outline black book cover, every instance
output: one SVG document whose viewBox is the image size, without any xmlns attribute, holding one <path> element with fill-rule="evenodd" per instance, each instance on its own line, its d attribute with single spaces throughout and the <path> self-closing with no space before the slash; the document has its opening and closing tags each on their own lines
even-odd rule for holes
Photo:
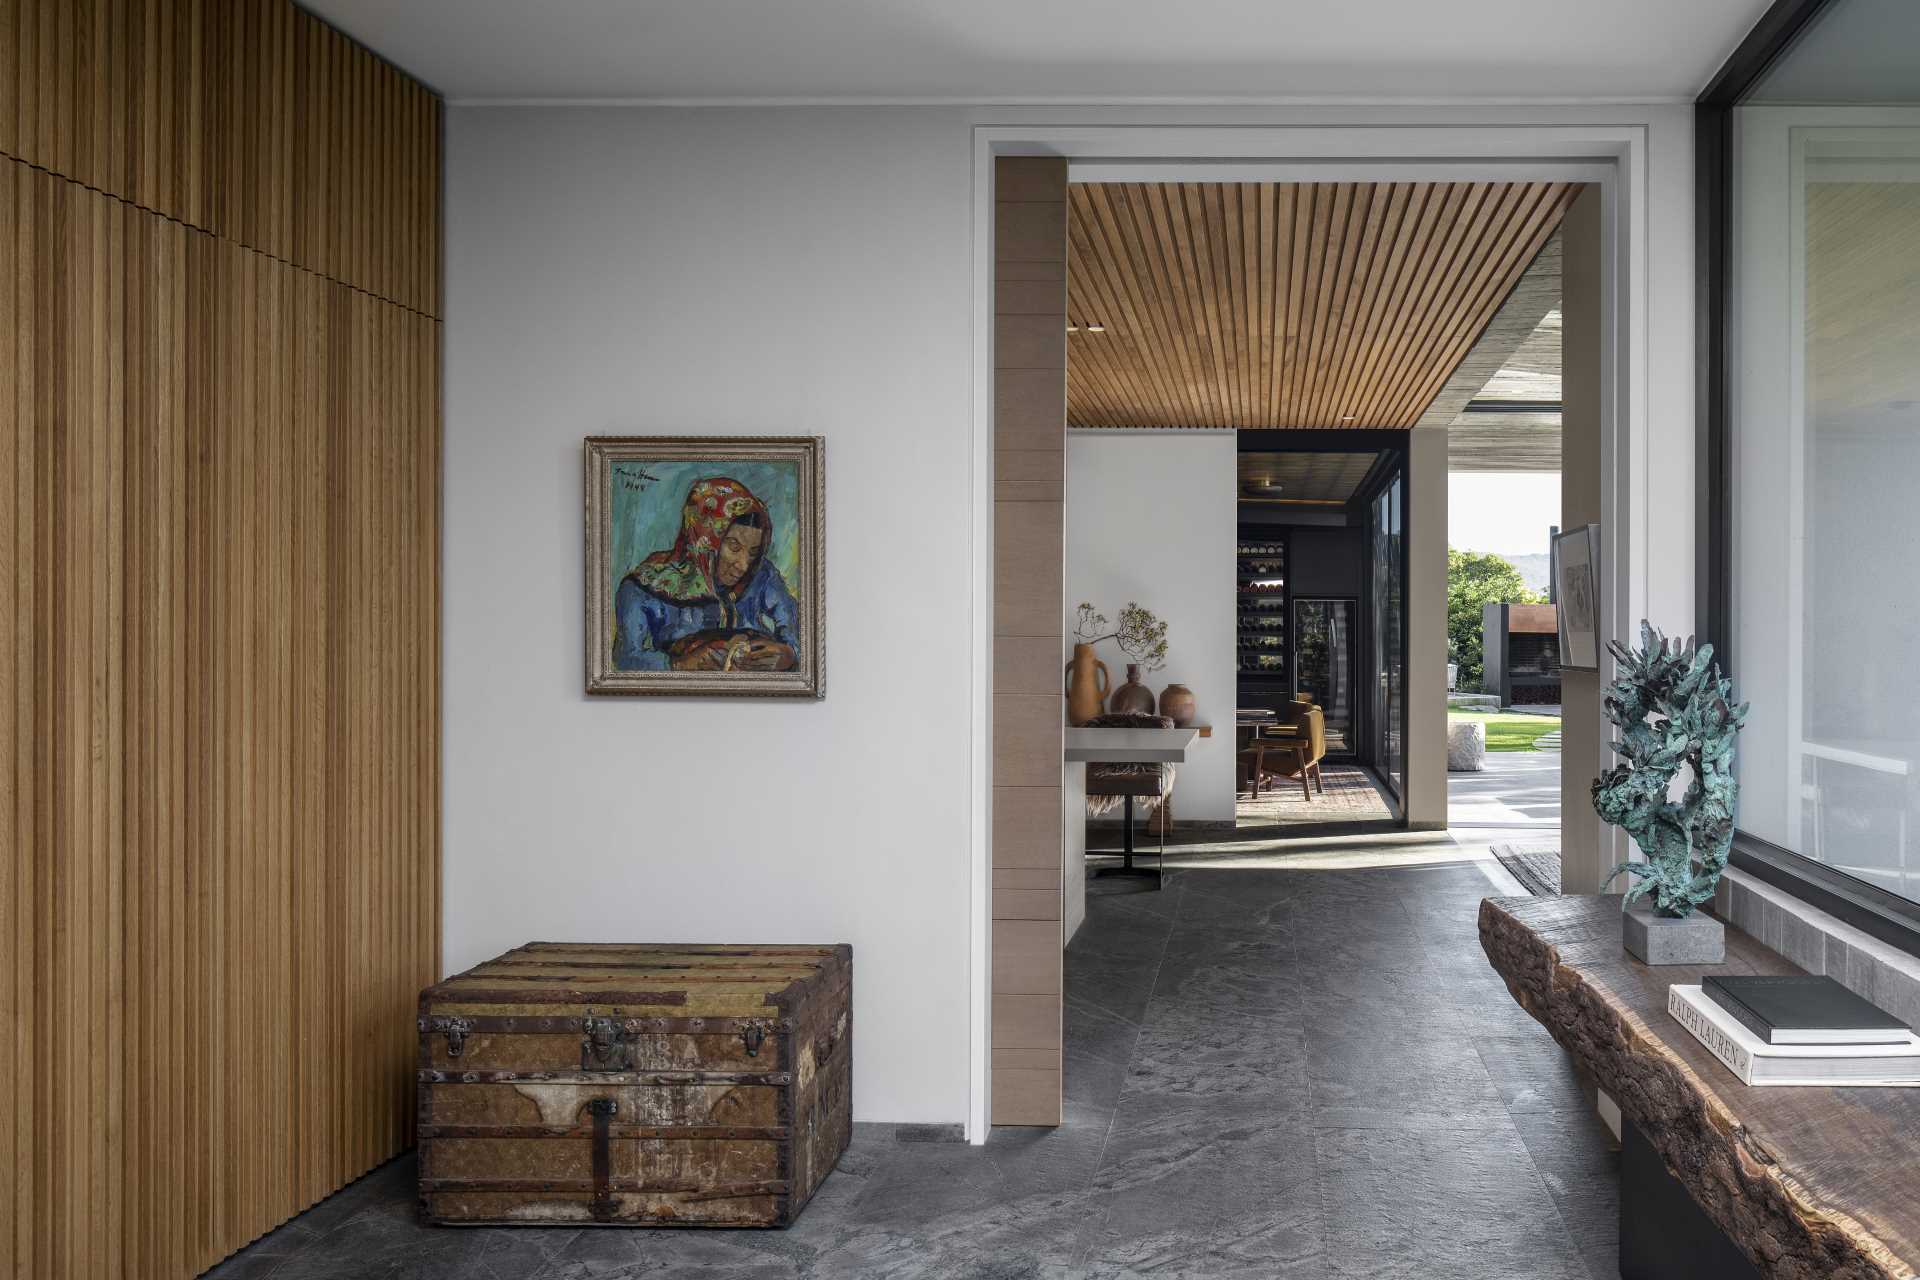
<svg viewBox="0 0 1920 1280">
<path fill-rule="evenodd" d="M 1909 1028 L 1829 977 L 1810 975 L 1776 976 L 1726 976 L 1706 976 L 1702 983 L 1704 993 L 1766 1043 L 1896 1043 Z"/>
</svg>

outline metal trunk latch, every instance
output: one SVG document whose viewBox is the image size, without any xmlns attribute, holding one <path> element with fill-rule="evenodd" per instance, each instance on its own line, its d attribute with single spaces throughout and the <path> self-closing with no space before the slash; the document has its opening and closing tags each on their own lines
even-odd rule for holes
<svg viewBox="0 0 1920 1280">
<path fill-rule="evenodd" d="M 436 1016 L 429 1020 L 428 1029 L 429 1033 L 441 1033 L 445 1037 L 447 1057 L 456 1058 L 462 1055 L 465 1039 L 473 1030 L 472 1021 L 464 1017 Z"/>
<path fill-rule="evenodd" d="M 626 1039 L 626 1028 L 616 1009 L 611 1017 L 597 1017 L 590 1014 L 583 1019 L 583 1038 L 581 1044 L 581 1071 L 623 1072 L 631 1069 L 631 1048 Z"/>
<path fill-rule="evenodd" d="M 750 1022 L 742 1029 L 741 1034 L 746 1053 L 750 1057 L 756 1057 L 766 1037 L 766 1028 L 763 1024 L 756 1022 Z"/>
</svg>

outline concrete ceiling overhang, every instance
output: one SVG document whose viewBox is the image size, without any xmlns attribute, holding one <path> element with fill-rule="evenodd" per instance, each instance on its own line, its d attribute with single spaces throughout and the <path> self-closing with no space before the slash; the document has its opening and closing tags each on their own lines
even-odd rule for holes
<svg viewBox="0 0 1920 1280">
<path fill-rule="evenodd" d="M 1558 472 L 1561 466 L 1561 327 L 1562 245 L 1558 233 L 1550 238 L 1422 416 L 1419 426 L 1447 428 L 1450 471 L 1504 472 Z"/>
</svg>

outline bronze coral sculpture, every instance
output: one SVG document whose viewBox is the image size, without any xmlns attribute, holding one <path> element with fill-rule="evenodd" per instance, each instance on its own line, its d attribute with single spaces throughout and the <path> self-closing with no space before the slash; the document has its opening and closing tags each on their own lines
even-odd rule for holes
<svg viewBox="0 0 1920 1280">
<path fill-rule="evenodd" d="M 1731 702 L 1732 684 L 1712 661 L 1713 646 L 1670 640 L 1643 619 L 1639 648 L 1609 642 L 1620 672 L 1603 697 L 1604 714 L 1621 732 L 1612 749 L 1624 760 L 1592 783 L 1593 805 L 1602 819 L 1629 832 L 1649 861 L 1620 863 L 1607 877 L 1607 884 L 1622 874 L 1641 878 L 1626 893 L 1623 908 L 1650 893 L 1658 915 L 1684 919 L 1711 897 L 1728 859 L 1738 787 L 1732 772 L 1735 739 L 1750 708 Z M 1671 782 L 1685 763 L 1694 774 L 1680 801 L 1669 800 Z"/>
</svg>

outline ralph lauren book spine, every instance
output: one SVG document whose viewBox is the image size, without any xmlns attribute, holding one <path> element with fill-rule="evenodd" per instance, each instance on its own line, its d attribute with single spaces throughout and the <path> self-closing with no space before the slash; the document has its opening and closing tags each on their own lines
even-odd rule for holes
<svg viewBox="0 0 1920 1280">
<path fill-rule="evenodd" d="M 1749 1008 L 1739 999 L 1709 979 L 1702 982 L 1702 992 L 1719 1007 L 1737 1020 L 1750 1031 L 1763 1043 L 1773 1044 L 1773 1028 L 1769 1022 Z"/>
<path fill-rule="evenodd" d="M 1684 999 L 1678 986 L 1669 987 L 1669 1013 L 1679 1021 L 1726 1066 L 1744 1084 L 1751 1085 L 1753 1081 L 1753 1055 L 1709 1020 Z"/>
</svg>

